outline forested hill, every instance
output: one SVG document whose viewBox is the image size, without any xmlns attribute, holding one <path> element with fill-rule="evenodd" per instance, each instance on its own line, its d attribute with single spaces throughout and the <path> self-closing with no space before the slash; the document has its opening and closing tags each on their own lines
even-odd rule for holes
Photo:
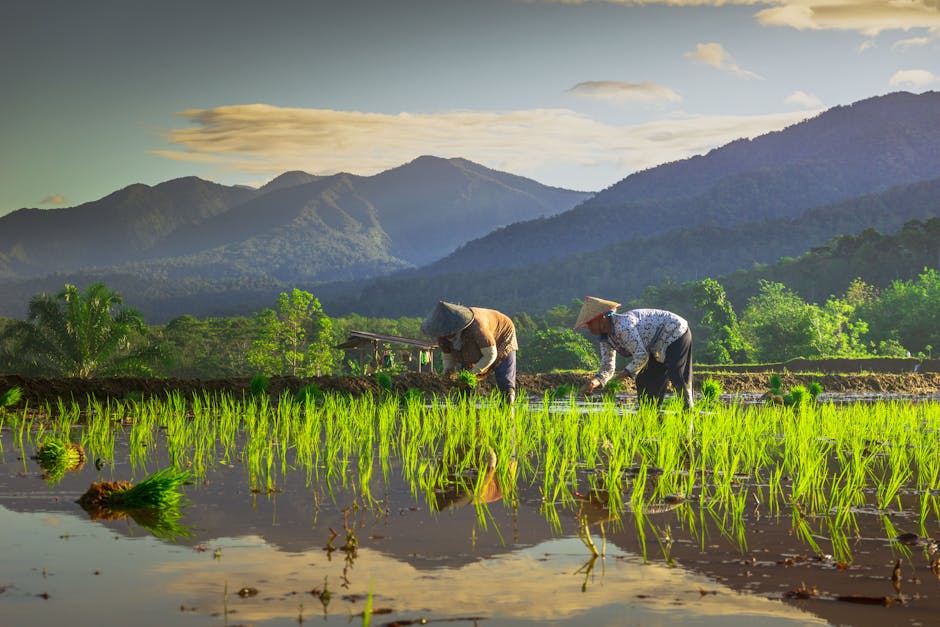
<svg viewBox="0 0 940 627">
<path fill-rule="evenodd" d="M 453 254 L 424 269 L 429 274 L 456 270 L 519 267 L 601 248 L 622 241 L 651 238 L 680 229 L 704 225 L 725 227 L 797 217 L 808 209 L 919 181 L 940 177 L 940 92 L 928 92 L 918 95 L 902 92 L 863 100 L 852 105 L 836 107 L 806 121 L 754 139 L 736 141 L 703 155 L 633 174 L 570 211 L 548 218 L 512 225 L 467 244 Z"/>
<path fill-rule="evenodd" d="M 279 281 L 317 281 L 367 277 L 428 263 L 450 252 L 469 239 L 479 237 L 502 225 L 568 210 L 592 194 L 549 187 L 521 177 L 491 170 L 470 161 L 426 156 L 372 177 L 348 175 L 316 176 L 301 172 L 288 172 L 258 189 L 222 186 L 193 177 L 172 180 L 152 187 L 137 183 L 101 199 L 76 207 L 52 210 L 23 209 L 0 218 L 0 277 L 8 280 L 38 278 L 56 273 L 98 274 L 102 279 L 115 274 L 138 274 L 143 278 L 159 277 L 202 281 L 238 277 Z"/>
<path fill-rule="evenodd" d="M 537 312 L 590 295 L 621 301 L 637 298 L 647 287 L 719 276 L 776 262 L 783 257 L 797 257 L 838 237 L 845 241 L 868 228 L 890 235 L 911 221 L 925 222 L 940 217 L 940 177 L 833 204 L 814 208 L 797 217 L 731 226 L 704 225 L 671 231 L 648 239 L 635 238 L 607 246 L 603 249 L 512 269 L 491 269 L 428 275 L 418 271 L 408 271 L 358 286 L 322 286 L 318 291 L 333 311 L 387 316 L 420 315 L 430 296 L 471 304 L 483 304 L 510 312 Z M 877 256 L 884 274 L 872 273 L 871 279 L 876 285 L 895 278 L 912 278 L 926 265 L 940 267 L 940 242 L 935 254 L 927 248 L 916 253 L 902 253 L 896 264 L 885 258 L 899 249 L 889 246 Z M 804 279 L 822 289 L 829 284 L 822 275 L 811 271 Z M 842 271 L 832 278 L 837 283 L 845 278 Z M 940 223 L 937 219 L 933 223 L 934 232 Z M 815 297 L 816 293 L 807 287 L 807 293 Z M 843 269 L 851 273 L 851 264 Z"/>
</svg>

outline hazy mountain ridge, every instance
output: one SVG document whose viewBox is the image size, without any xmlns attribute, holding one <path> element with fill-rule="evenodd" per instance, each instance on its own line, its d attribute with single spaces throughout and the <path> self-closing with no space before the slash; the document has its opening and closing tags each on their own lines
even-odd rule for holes
<svg viewBox="0 0 940 627">
<path fill-rule="evenodd" d="M 214 293 L 213 281 L 283 287 L 292 281 L 310 284 L 360 279 L 386 274 L 443 256 L 471 237 L 484 235 L 500 224 L 568 210 L 591 194 L 544 186 L 529 179 L 495 171 L 463 159 L 421 158 L 371 177 L 344 174 L 317 176 L 301 172 L 286 172 L 259 189 L 222 186 L 190 176 L 152 186 L 136 184 L 82 206 L 53 210 L 21 210 L 0 218 L 0 277 L 7 279 L 0 302 L 0 315 L 21 316 L 29 297 L 22 301 L 22 289 L 62 283 L 70 278 L 95 276 L 110 283 L 110 277 L 140 276 L 139 286 L 124 295 L 130 301 L 144 290 L 143 282 L 163 281 L 168 299 L 175 293 L 191 294 L 194 284 Z"/>
<path fill-rule="evenodd" d="M 708 153 L 636 173 L 605 189 L 572 210 L 546 219 L 514 224 L 466 245 L 427 268 L 428 273 L 453 271 L 460 268 L 520 267 L 592 250 L 637 237 L 653 237 L 672 230 L 704 224 L 728 225 L 796 217 L 808 209 L 905 184 L 940 176 L 940 92 L 929 92 L 919 95 L 899 92 L 837 107 L 785 129 L 754 138 L 734 141 Z"/>
<path fill-rule="evenodd" d="M 172 180 L 153 187 L 136 183 L 99 200 L 71 208 L 51 210 L 24 209 L 0 218 L 0 275 L 9 278 L 32 277 L 90 267 L 138 265 L 143 261 L 159 259 L 158 264 L 174 264 L 173 257 L 192 267 L 205 254 L 216 264 L 229 253 L 239 257 L 245 249 L 271 253 L 281 250 L 292 257 L 279 259 L 279 266 L 298 261 L 299 270 L 292 275 L 308 280 L 334 280 L 364 272 L 375 274 L 430 261 L 451 251 L 468 238 L 480 236 L 507 222 L 567 210 L 591 194 L 547 187 L 531 180 L 493 171 L 464 160 L 424 157 L 369 178 L 347 174 L 316 176 L 301 172 L 287 172 L 257 190 L 223 186 L 193 177 Z M 324 257 L 319 262 L 307 262 L 295 256 Z"/>
<path fill-rule="evenodd" d="M 726 275 L 777 262 L 784 257 L 799 257 L 814 248 L 827 245 L 832 239 L 873 229 L 888 235 L 915 221 L 922 222 L 940 218 L 940 177 L 809 210 L 797 217 L 727 226 L 707 225 L 678 229 L 650 238 L 635 238 L 612 244 L 600 250 L 580 253 L 516 268 L 510 273 L 503 269 L 474 269 L 463 272 L 432 273 L 425 269 L 406 271 L 355 286 L 326 286 L 320 289 L 338 314 L 353 311 L 362 315 L 401 316 L 420 315 L 428 294 L 469 304 L 484 303 L 508 312 L 541 311 L 590 294 L 623 301 L 639 297 L 645 287 Z M 940 263 L 940 242 L 936 251 L 907 266 L 905 270 L 914 276 L 925 264 Z"/>
<path fill-rule="evenodd" d="M 0 263 L 0 277 L 33 276 L 90 265 L 105 265 L 126 260 L 129 256 L 141 256 L 180 229 L 200 223 L 256 196 L 258 191 L 220 185 L 194 177 L 187 177 L 168 181 L 152 187 L 144 184 L 133 184 L 96 201 L 69 208 L 43 210 L 37 209 L 20 209 L 0 218 Z"/>
</svg>

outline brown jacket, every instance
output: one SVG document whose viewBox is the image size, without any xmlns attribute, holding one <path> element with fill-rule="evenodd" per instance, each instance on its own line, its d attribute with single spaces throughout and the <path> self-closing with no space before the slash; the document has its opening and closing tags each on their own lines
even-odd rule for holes
<svg viewBox="0 0 940 627">
<path fill-rule="evenodd" d="M 453 354 L 457 363 L 466 368 L 470 368 L 482 358 L 481 349 L 488 346 L 496 346 L 497 354 L 494 366 L 502 361 L 509 353 L 519 349 L 513 322 L 508 316 L 496 310 L 473 307 L 469 307 L 474 315 L 474 319 L 469 326 L 461 332 L 461 347 L 459 351 L 454 350 L 452 342 L 446 337 L 438 338 L 438 343 L 442 352 Z"/>
</svg>

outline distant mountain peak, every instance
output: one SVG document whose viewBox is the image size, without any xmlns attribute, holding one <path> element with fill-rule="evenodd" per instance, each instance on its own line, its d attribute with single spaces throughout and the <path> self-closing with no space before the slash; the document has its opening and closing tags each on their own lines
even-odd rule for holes
<svg viewBox="0 0 940 627">
<path fill-rule="evenodd" d="M 282 189 L 305 184 L 319 180 L 324 177 L 313 175 L 303 171 L 296 170 L 286 172 L 276 177 L 261 187 L 260 191 L 267 192 L 277 189 Z"/>
</svg>

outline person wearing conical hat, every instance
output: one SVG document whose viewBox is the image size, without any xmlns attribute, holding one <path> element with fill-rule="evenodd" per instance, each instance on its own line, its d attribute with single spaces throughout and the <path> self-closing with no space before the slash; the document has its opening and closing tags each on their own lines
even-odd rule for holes
<svg viewBox="0 0 940 627">
<path fill-rule="evenodd" d="M 514 402 L 516 386 L 516 353 L 518 345 L 514 324 L 508 316 L 496 310 L 465 306 L 440 300 L 421 325 L 422 333 L 436 338 L 442 353 L 444 375 L 463 367 L 480 376 L 484 376 L 490 372 L 494 373 L 497 387 L 510 403 Z"/>
<path fill-rule="evenodd" d="M 582 392 L 590 393 L 614 379 L 633 378 L 636 384 L 638 400 L 661 402 L 665 396 L 667 383 L 671 383 L 674 390 L 688 408 L 693 407 L 692 386 L 692 336 L 687 320 L 672 312 L 658 309 L 634 309 L 621 314 L 615 313 L 620 303 L 587 296 L 573 328 L 585 327 L 599 338 L 600 369 L 582 388 Z M 621 372 L 615 375 L 615 361 L 617 352 L 631 360 Z"/>
</svg>

